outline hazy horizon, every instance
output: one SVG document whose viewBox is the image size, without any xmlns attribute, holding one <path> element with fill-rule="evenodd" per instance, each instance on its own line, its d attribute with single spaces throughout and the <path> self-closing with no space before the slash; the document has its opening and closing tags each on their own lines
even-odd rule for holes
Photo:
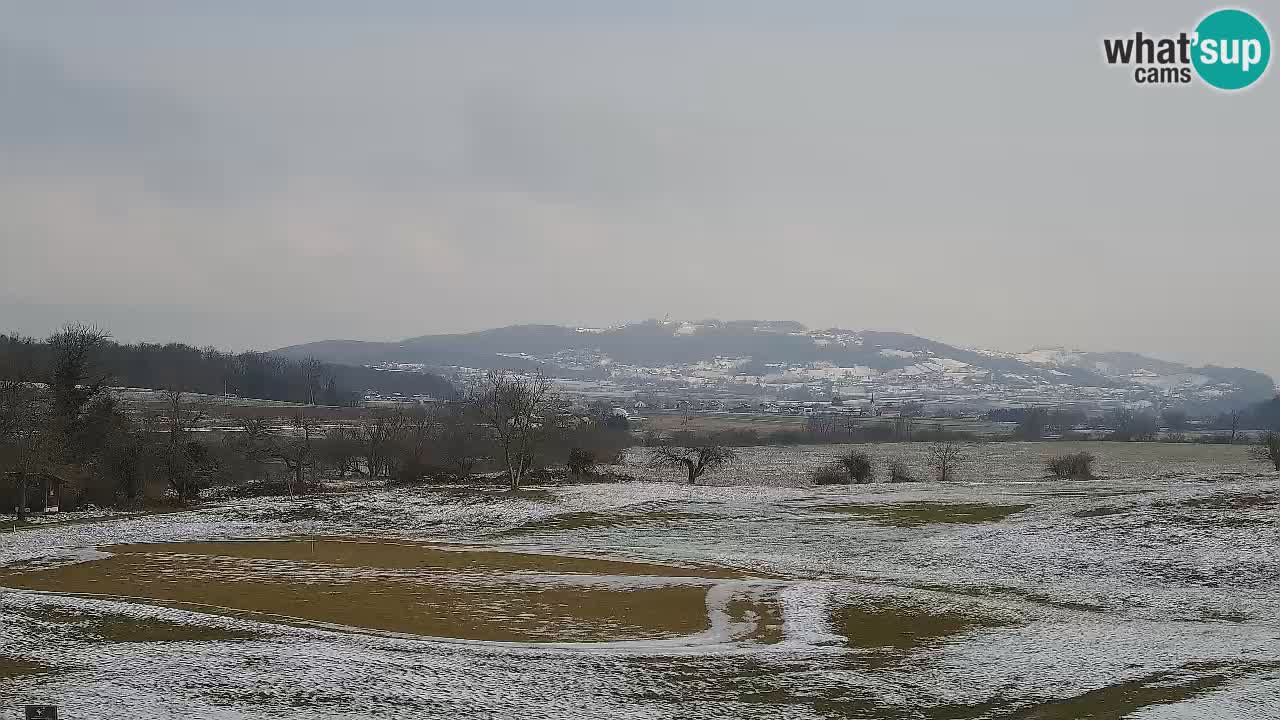
<svg viewBox="0 0 1280 720">
<path fill-rule="evenodd" d="M 1213 6 L 1191 2 L 1075 3 L 1052 7 L 1004 1 L 853 6 L 842 2 L 544 2 L 536 12 L 516 1 L 227 4 L 0 2 L 0 331 L 45 335 L 67 320 L 99 323 L 121 340 L 174 340 L 233 349 L 267 349 L 325 339 L 385 340 L 527 323 L 603 326 L 652 318 L 795 319 L 810 327 L 895 330 L 962 346 L 1016 351 L 1045 346 L 1140 353 L 1187 363 L 1247 367 L 1280 377 L 1280 339 L 1275 328 L 1276 211 L 1268 198 L 1276 155 L 1277 79 L 1229 96 L 1200 86 L 1141 87 L 1102 59 L 1103 36 L 1187 30 Z"/>
<path fill-rule="evenodd" d="M 520 323 L 423 333 L 394 337 L 331 337 L 315 338 L 285 345 L 257 346 L 212 345 L 222 351 L 271 351 L 326 341 L 386 342 L 392 343 L 424 336 L 474 333 L 506 327 L 523 326 L 554 325 L 564 327 L 601 329 L 652 321 L 690 322 L 695 323 L 714 321 L 726 322 L 747 320 L 799 322 L 809 330 L 833 330 L 881 332 L 919 335 L 906 330 L 873 327 L 857 328 L 838 325 L 813 325 L 791 318 L 683 318 L 650 316 L 616 323 L 589 325 L 570 323 L 538 322 Z M 1002 347 L 975 345 L 942 337 L 925 337 L 963 349 L 1016 353 L 1044 349 L 1058 349 L 1095 353 L 1134 352 L 1159 360 L 1184 363 L 1190 365 L 1205 365 L 1225 367 L 1244 367 L 1210 361 L 1200 362 L 1138 351 L 1131 348 L 1089 348 L 1058 344 L 1045 344 L 1023 347 Z M 110 333 L 112 341 L 124 343 L 157 342 L 181 342 L 200 347 L 211 345 L 195 337 L 187 338 L 175 336 L 120 336 L 108 323 L 87 321 L 91 324 Z M 20 331 L 15 334 L 27 335 L 40 339 L 53 333 L 66 323 L 86 321 L 81 318 L 69 318 L 43 328 Z M 1274 380 L 1280 381 L 1280 373 L 1269 373 Z M 0 329 L 0 335 L 15 331 Z M 1264 368 L 1244 368 L 1266 372 Z"/>
</svg>

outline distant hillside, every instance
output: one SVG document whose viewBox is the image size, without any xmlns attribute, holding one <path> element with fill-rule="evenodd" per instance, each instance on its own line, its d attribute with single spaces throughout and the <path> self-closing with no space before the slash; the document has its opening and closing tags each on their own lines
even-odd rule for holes
<svg viewBox="0 0 1280 720">
<path fill-rule="evenodd" d="M 537 367 L 554 376 L 619 380 L 656 376 L 727 382 L 767 384 L 819 382 L 867 387 L 911 388 L 946 396 L 945 388 L 958 388 L 977 397 L 981 392 L 1015 399 L 1029 389 L 1063 388 L 1062 398 L 1097 396 L 1101 390 L 1110 397 L 1145 398 L 1162 405 L 1177 404 L 1206 409 L 1244 405 L 1273 397 L 1275 391 L 1272 379 L 1263 373 L 1237 368 L 1193 367 L 1130 353 L 1087 353 L 1059 349 L 1012 353 L 966 349 L 903 333 L 833 329 L 812 331 L 793 321 L 705 321 L 697 323 L 650 320 L 611 328 L 595 329 L 540 325 L 513 326 L 471 333 L 423 336 L 387 343 L 334 340 L 283 348 L 274 353 L 289 358 L 314 357 L 333 362 L 373 365 L 387 363 L 483 369 Z"/>
<path fill-rule="evenodd" d="M 314 401 L 335 405 L 357 402 L 367 390 L 383 394 L 426 395 L 451 398 L 456 392 L 447 380 L 430 373 L 391 372 L 363 366 L 323 361 L 313 366 L 303 362 L 306 357 L 290 358 L 264 353 L 232 354 L 180 344 L 122 344 L 107 342 L 100 352 L 101 371 L 107 375 L 109 384 L 117 386 L 179 390 L 214 395 L 230 392 L 241 397 L 296 402 Z M 26 338 L 0 335 L 0 378 L 15 377 L 39 379 L 47 374 L 53 352 L 47 343 Z"/>
</svg>

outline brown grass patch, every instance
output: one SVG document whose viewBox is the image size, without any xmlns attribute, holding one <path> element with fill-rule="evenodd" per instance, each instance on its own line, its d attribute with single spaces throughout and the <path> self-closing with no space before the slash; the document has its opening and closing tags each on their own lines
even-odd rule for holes
<svg viewBox="0 0 1280 720">
<path fill-rule="evenodd" d="M 974 616 L 951 611 L 934 611 L 908 605 L 890 605 L 868 606 L 847 605 L 833 611 L 833 621 L 846 637 L 851 647 L 870 649 L 888 649 L 897 654 L 907 654 L 975 629 L 1008 626 L 1008 621 Z"/>
<path fill-rule="evenodd" d="M 881 525 L 896 527 L 916 527 L 931 524 L 946 524 L 996 522 L 1027 509 L 1031 505 L 994 505 L 975 503 L 910 502 L 890 505 L 824 505 L 813 508 L 819 511 L 840 513 L 860 517 Z"/>
<path fill-rule="evenodd" d="M 660 527 L 691 521 L 715 519 L 713 515 L 674 511 L 655 511 L 633 514 L 585 511 L 560 514 L 542 519 L 530 521 L 519 526 L 495 534 L 494 537 L 512 537 L 578 530 L 642 525 Z"/>
<path fill-rule="evenodd" d="M 442 547 L 418 543 L 377 540 L 359 540 L 332 538 L 296 538 L 284 540 L 126 544 L 108 546 L 103 549 L 116 555 L 151 554 L 159 553 L 267 560 L 295 561 L 354 568 L 407 569 L 437 571 L 474 572 L 518 572 L 601 575 L 717 578 L 741 577 L 732 571 L 713 568 L 688 569 L 651 563 L 516 552 Z"/>
<path fill-rule="evenodd" d="M 0 655 L 0 681 L 54 673 L 56 668 L 36 661 L 5 655 Z"/>
<path fill-rule="evenodd" d="M 747 636 L 756 642 L 764 644 L 775 644 L 781 642 L 785 636 L 781 604 L 774 599 L 770 601 L 761 601 L 755 598 L 736 598 L 726 603 L 726 613 L 737 621 L 754 624 L 755 629 Z"/>
<path fill-rule="evenodd" d="M 106 548 L 116 554 L 105 559 L 0 576 L 0 582 L 11 587 L 67 593 L 92 593 L 169 604 L 193 603 L 216 612 L 268 614 L 289 621 L 311 621 L 378 630 L 477 640 L 526 642 L 623 640 L 678 637 L 707 629 L 706 593 L 712 573 L 649 564 L 492 551 L 453 550 L 413 544 L 317 540 L 293 541 L 119 545 Z M 188 631 L 122 629 L 122 639 L 153 636 L 178 639 Z"/>
<path fill-rule="evenodd" d="M 1181 702 L 1216 690 L 1238 676 L 1264 668 L 1246 665 L 1234 666 L 1223 663 L 1201 663 L 1187 665 L 1177 669 L 1153 673 L 1138 679 L 1099 688 L 1072 697 L 1048 701 L 1004 716 L 1012 720 L 1109 720 L 1127 717 L 1144 708 Z"/>
</svg>

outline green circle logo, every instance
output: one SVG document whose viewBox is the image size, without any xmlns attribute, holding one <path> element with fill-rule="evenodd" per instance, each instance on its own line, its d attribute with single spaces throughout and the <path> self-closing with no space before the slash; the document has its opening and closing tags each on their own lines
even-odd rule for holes
<svg viewBox="0 0 1280 720">
<path fill-rule="evenodd" d="M 1236 9 L 1222 9 L 1207 15 L 1196 27 L 1192 60 L 1199 77 L 1211 86 L 1224 90 L 1237 90 L 1247 87 L 1257 81 L 1265 72 L 1270 56 L 1270 39 L 1265 26 L 1250 13 Z"/>
</svg>

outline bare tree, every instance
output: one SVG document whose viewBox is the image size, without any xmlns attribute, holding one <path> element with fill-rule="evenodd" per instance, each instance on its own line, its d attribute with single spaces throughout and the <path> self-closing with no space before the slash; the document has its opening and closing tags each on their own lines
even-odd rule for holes
<svg viewBox="0 0 1280 720">
<path fill-rule="evenodd" d="M 53 460 L 57 449 L 55 439 L 48 430 L 50 405 L 38 385 L 18 379 L 0 380 L 0 478 L 12 484 L 16 491 L 16 512 L 19 517 L 24 516 L 28 502 L 28 491 L 39 475 Z"/>
<path fill-rule="evenodd" d="M 320 395 L 324 385 L 324 365 L 316 358 L 308 357 L 301 361 L 300 370 L 306 384 L 306 404 L 314 405 L 318 404 Z"/>
<path fill-rule="evenodd" d="M 75 323 L 66 325 L 48 340 L 53 350 L 53 365 L 49 380 L 49 386 L 53 396 L 54 418 L 68 431 L 78 421 L 88 404 L 104 390 L 110 376 L 97 362 L 99 351 L 109 342 L 110 334 L 94 326 Z"/>
<path fill-rule="evenodd" d="M 106 391 L 110 375 L 102 361 L 102 352 L 109 344 L 109 333 L 92 326 L 70 323 L 48 339 L 49 366 L 39 371 L 34 363 L 27 365 L 31 375 L 20 379 L 45 383 L 49 400 L 39 426 L 30 426 L 26 437 L 29 442 L 38 439 L 44 466 L 39 475 L 47 495 L 51 484 L 76 487 L 76 497 L 83 499 L 90 492 L 98 502 L 112 502 L 121 488 L 127 496 L 136 495 L 143 443 L 129 436 L 131 422 L 121 411 L 114 397 Z M 114 488 L 104 484 L 112 480 L 118 483 Z"/>
<path fill-rule="evenodd" d="M 402 409 L 375 409 L 361 419 L 355 429 L 355 434 L 360 443 L 368 474 L 371 479 L 388 474 L 390 469 L 390 455 L 392 442 L 401 434 L 405 421 Z"/>
<path fill-rule="evenodd" d="M 404 479 L 420 480 L 427 473 L 429 464 L 439 433 L 439 424 L 436 413 L 420 404 L 411 408 L 405 413 L 403 427 L 399 440 L 403 462 L 400 472 Z"/>
<path fill-rule="evenodd" d="M 122 496 L 128 502 L 135 502 L 142 494 L 147 476 L 148 462 L 152 449 L 151 438 L 137 431 L 131 422 L 122 416 L 117 416 L 108 430 L 98 461 L 98 469 L 103 475 L 113 479 L 115 493 Z"/>
<path fill-rule="evenodd" d="M 330 428 L 318 444 L 317 456 L 328 468 L 337 472 L 339 480 L 344 479 L 349 473 L 353 474 L 358 472 L 358 460 L 361 450 L 361 443 L 354 428 L 344 425 Z"/>
<path fill-rule="evenodd" d="M 307 417 L 303 411 L 298 411 L 290 421 L 290 433 L 286 436 L 278 437 L 273 444 L 273 455 L 284 464 L 290 475 L 290 480 L 287 484 L 290 495 L 305 493 L 309 488 L 313 477 L 314 463 L 314 438 L 317 433 L 314 420 Z"/>
<path fill-rule="evenodd" d="M 462 400 L 447 403 L 437 415 L 439 424 L 439 449 L 443 463 L 451 469 L 455 478 L 461 481 L 469 478 L 475 466 L 488 455 L 490 447 L 476 404 L 471 401 Z"/>
<path fill-rule="evenodd" d="M 201 418 L 201 414 L 198 408 L 184 400 L 185 393 L 177 390 L 171 390 L 164 393 L 164 407 L 162 419 L 167 433 L 173 442 L 189 431 Z"/>
<path fill-rule="evenodd" d="M 1145 412 L 1136 412 L 1128 408 L 1120 407 L 1108 411 L 1103 418 L 1104 425 L 1112 430 L 1110 439 L 1120 441 L 1152 441 L 1157 438 L 1159 427 L 1159 420 L 1153 413 Z"/>
<path fill-rule="evenodd" d="M 686 472 L 689 484 L 695 484 L 698 478 L 708 471 L 712 471 L 736 459 L 738 455 L 731 449 L 723 446 L 708 444 L 684 445 L 664 444 L 657 447 L 650 463 L 654 467 L 666 469 L 678 469 Z"/>
<path fill-rule="evenodd" d="M 682 412 L 681 427 L 687 431 L 690 427 L 693 416 L 693 402 L 690 396 L 686 393 L 683 399 L 679 401 L 679 406 Z"/>
<path fill-rule="evenodd" d="M 549 378 L 539 372 L 524 377 L 509 371 L 490 372 L 476 398 L 476 408 L 483 422 L 490 430 L 501 452 L 512 490 L 518 490 L 524 476 L 531 468 L 538 445 L 548 427 L 554 423 L 554 415 L 559 409 L 559 399 Z"/>
<path fill-rule="evenodd" d="M 1239 410 L 1231 410 L 1228 415 L 1228 419 L 1230 432 L 1229 441 L 1230 444 L 1235 444 L 1239 438 L 1240 434 L 1240 425 L 1243 413 Z"/>
<path fill-rule="evenodd" d="M 936 442 L 931 444 L 928 453 L 929 459 L 928 463 L 938 481 L 943 482 L 954 480 L 958 472 L 959 467 L 963 460 L 963 450 L 958 444 L 951 442 Z"/>
<path fill-rule="evenodd" d="M 238 461 L 238 467 L 231 468 L 238 474 L 246 475 L 255 480 L 266 480 L 268 464 L 274 453 L 274 432 L 269 422 L 262 418 L 249 418 L 242 421 L 240 432 L 229 433 L 224 442 L 226 447 Z M 236 482 L 242 478 L 233 478 Z"/>
<path fill-rule="evenodd" d="M 192 438 L 190 433 L 193 425 L 200 417 L 198 412 L 184 403 L 182 391 L 168 391 L 162 419 L 166 440 L 161 450 L 161 458 L 168 485 L 175 494 L 179 502 L 185 504 L 198 500 L 201 488 L 200 477 L 209 463 L 207 448 Z"/>
<path fill-rule="evenodd" d="M 1258 460 L 1271 463 L 1277 471 L 1280 471 L 1280 432 L 1270 431 L 1260 436 L 1258 445 L 1254 450 L 1254 455 Z"/>
</svg>

